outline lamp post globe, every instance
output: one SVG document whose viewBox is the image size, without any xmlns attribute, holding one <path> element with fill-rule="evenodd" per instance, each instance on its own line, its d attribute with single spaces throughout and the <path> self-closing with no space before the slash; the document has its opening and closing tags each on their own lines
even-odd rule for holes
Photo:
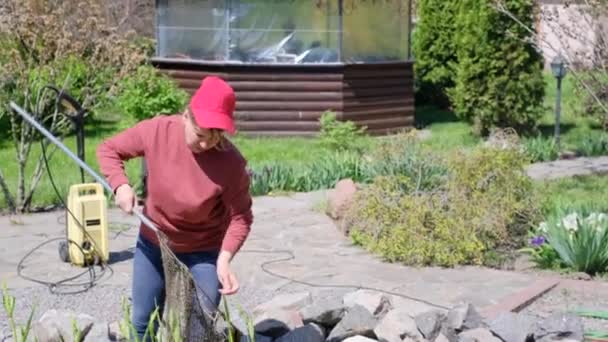
<svg viewBox="0 0 608 342">
<path fill-rule="evenodd" d="M 552 61 L 550 65 L 551 65 L 551 69 L 554 76 L 558 79 L 562 79 L 566 74 L 567 70 L 565 66 L 566 62 L 562 55 L 558 54 Z"/>
</svg>

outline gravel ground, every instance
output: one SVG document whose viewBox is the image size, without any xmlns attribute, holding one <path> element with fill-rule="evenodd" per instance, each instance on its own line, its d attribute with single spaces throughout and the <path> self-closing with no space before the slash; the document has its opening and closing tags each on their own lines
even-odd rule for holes
<svg viewBox="0 0 608 342">
<path fill-rule="evenodd" d="M 528 314 L 538 317 L 540 319 L 544 318 L 554 313 L 580 309 L 589 310 L 608 311 L 608 290 L 594 291 L 586 291 L 578 289 L 567 289 L 557 288 L 552 290 L 525 308 L 522 312 Z M 586 331 L 595 330 L 608 331 L 608 320 L 583 318 L 584 327 Z"/>
</svg>

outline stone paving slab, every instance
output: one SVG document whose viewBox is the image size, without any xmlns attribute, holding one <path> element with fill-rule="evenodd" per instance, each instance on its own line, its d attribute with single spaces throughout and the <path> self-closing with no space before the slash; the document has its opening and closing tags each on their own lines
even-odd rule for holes
<svg viewBox="0 0 608 342">
<path fill-rule="evenodd" d="M 533 179 L 539 180 L 544 179 L 554 179 L 581 175 L 604 174 L 608 173 L 608 156 L 603 156 L 599 157 L 584 157 L 573 159 L 531 164 L 526 170 L 528 175 Z"/>
<path fill-rule="evenodd" d="M 325 198 L 323 192 L 277 197 L 259 197 L 254 200 L 255 222 L 249 239 L 234 261 L 234 267 L 243 288 L 253 288 L 267 294 L 300 290 L 315 292 L 329 290 L 318 285 L 338 285 L 341 290 L 352 290 L 358 287 L 375 288 L 449 307 L 461 301 L 467 301 L 479 307 L 495 305 L 510 294 L 520 291 L 539 278 L 535 275 L 474 267 L 462 267 L 447 269 L 434 267 L 418 268 L 386 263 L 355 246 L 336 229 L 332 221 L 325 215 L 313 209 Z M 10 289 L 42 286 L 17 276 L 17 264 L 35 246 L 51 238 L 65 236 L 62 211 L 24 216 L 21 224 L 12 224 L 7 216 L 0 217 L 0 281 L 6 281 Z M 112 275 L 101 280 L 100 285 L 106 284 L 129 287 L 131 272 L 133 247 L 135 242 L 137 220 L 112 208 L 109 213 L 112 234 L 110 243 Z M 59 279 L 82 272 L 82 269 L 60 262 L 55 242 L 45 246 L 29 257 L 22 272 L 28 276 L 50 279 Z M 280 276 L 275 276 L 263 271 L 261 267 Z M 290 259 L 293 254 L 293 260 L 273 262 L 280 259 Z M 120 231 L 130 225 L 132 229 Z M 301 281 L 313 284 L 302 285 Z"/>
</svg>

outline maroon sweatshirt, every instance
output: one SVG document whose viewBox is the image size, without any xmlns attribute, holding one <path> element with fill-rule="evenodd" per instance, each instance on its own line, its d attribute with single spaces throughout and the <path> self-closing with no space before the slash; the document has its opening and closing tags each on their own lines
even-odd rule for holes
<svg viewBox="0 0 608 342">
<path fill-rule="evenodd" d="M 97 156 L 101 171 L 114 191 L 121 185 L 130 183 L 125 173 L 123 161 L 140 156 L 145 156 L 147 171 L 147 196 L 143 212 L 149 218 L 168 236 L 172 250 L 177 253 L 198 251 L 225 250 L 235 254 L 248 236 L 253 218 L 251 207 L 252 201 L 249 191 L 249 176 L 246 169 L 246 161 L 234 145 L 227 143 L 225 150 L 212 150 L 197 154 L 193 153 L 185 143 L 184 124 L 180 115 L 161 116 L 146 120 L 108 139 L 98 146 Z M 158 245 L 156 234 L 146 226 L 142 224 L 140 228 L 142 235 Z"/>
</svg>

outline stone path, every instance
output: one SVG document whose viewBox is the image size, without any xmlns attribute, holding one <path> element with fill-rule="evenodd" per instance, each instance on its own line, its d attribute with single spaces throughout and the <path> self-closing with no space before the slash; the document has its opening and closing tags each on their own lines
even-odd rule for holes
<svg viewBox="0 0 608 342">
<path fill-rule="evenodd" d="M 591 158 L 585 157 L 567 160 L 560 160 L 549 162 L 537 163 L 530 165 L 527 169 L 527 174 L 534 179 L 555 179 L 580 175 L 603 174 L 608 173 L 608 156 L 604 156 L 600 157 Z"/>
<path fill-rule="evenodd" d="M 323 192 L 279 197 L 259 197 L 254 200 L 255 223 L 249 239 L 234 261 L 234 266 L 244 290 L 236 298 L 240 301 L 253 305 L 270 299 L 278 293 L 306 290 L 314 294 L 324 291 L 348 292 L 360 286 L 374 288 L 416 298 L 439 305 L 450 307 L 461 301 L 468 301 L 479 307 L 490 306 L 512 293 L 526 287 L 536 279 L 534 275 L 472 267 L 451 269 L 406 267 L 401 265 L 385 263 L 357 247 L 352 246 L 349 240 L 339 233 L 330 218 L 314 209 L 325 199 Z M 25 216 L 21 225 L 12 224 L 7 217 L 0 217 L 0 281 L 6 281 L 9 288 L 20 296 L 27 296 L 25 289 L 35 289 L 39 293 L 46 293 L 43 286 L 21 278 L 16 273 L 17 264 L 32 248 L 50 238 L 65 236 L 61 212 Z M 99 286 L 117 287 L 123 289 L 121 293 L 126 293 L 130 285 L 132 248 L 135 240 L 136 228 L 122 232 L 118 230 L 135 224 L 137 220 L 112 209 L 109 216 L 112 227 L 111 249 L 113 274 L 100 282 Z M 23 273 L 32 277 L 58 280 L 83 271 L 60 262 L 55 242 L 45 246 L 28 258 Z M 282 277 L 318 285 L 339 285 L 343 288 L 310 287 Z M 427 304 L 397 297 L 411 307 L 416 306 L 428 308 Z M 263 271 L 262 267 L 281 276 L 276 276 Z M 278 262 L 273 261 L 290 258 L 291 254 L 295 259 Z M 53 305 L 59 305 L 62 299 L 56 299 Z M 83 297 L 77 301 L 95 300 Z"/>
</svg>

